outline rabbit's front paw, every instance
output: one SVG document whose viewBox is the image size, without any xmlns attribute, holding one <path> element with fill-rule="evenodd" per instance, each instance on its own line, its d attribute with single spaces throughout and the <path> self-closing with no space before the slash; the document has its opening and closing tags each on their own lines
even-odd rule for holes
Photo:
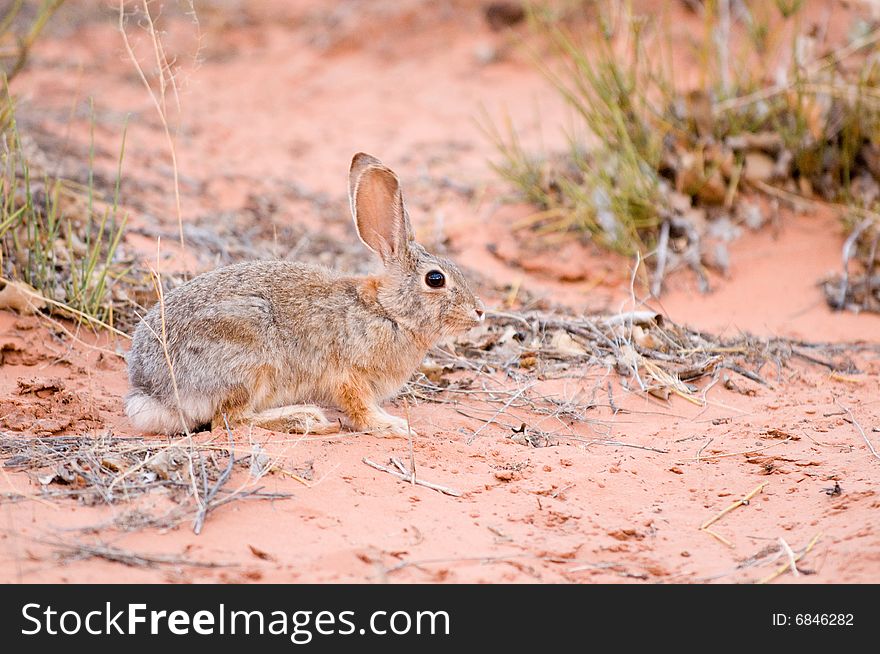
<svg viewBox="0 0 880 654">
<path fill-rule="evenodd" d="M 416 437 L 417 433 L 409 427 L 408 423 L 405 419 L 394 416 L 383 411 L 376 414 L 365 428 L 366 431 L 374 432 L 376 435 L 384 437 L 400 437 L 407 438 L 411 436 Z"/>
</svg>

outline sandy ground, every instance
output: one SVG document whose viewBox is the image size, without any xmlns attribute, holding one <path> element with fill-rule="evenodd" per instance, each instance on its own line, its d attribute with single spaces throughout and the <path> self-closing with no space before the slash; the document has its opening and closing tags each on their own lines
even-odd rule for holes
<svg viewBox="0 0 880 654">
<path fill-rule="evenodd" d="M 187 521 L 174 528 L 125 531 L 118 526 L 128 511 L 162 511 L 169 501 L 160 495 L 106 507 L 45 499 L 37 475 L 1 468 L 0 491 L 26 497 L 4 501 L 0 513 L 0 580 L 30 582 L 335 582 L 646 582 L 756 581 L 786 561 L 767 557 L 783 540 L 797 552 L 819 537 L 790 582 L 880 582 L 879 461 L 857 429 L 880 447 L 880 359 L 854 353 L 857 371 L 842 376 L 800 359 L 762 369 L 769 385 L 744 384 L 740 393 L 717 384 L 708 391 L 706 407 L 677 398 L 664 402 L 627 392 L 614 374 L 615 406 L 597 405 L 588 421 L 555 425 L 578 437 L 535 449 L 512 441 L 509 424 L 547 425 L 547 417 L 516 410 L 470 439 L 484 423 L 465 416 L 474 404 L 468 399 L 410 405 L 414 458 L 420 478 L 461 491 L 460 498 L 404 483 L 361 462 L 411 458 L 407 440 L 351 435 L 303 438 L 259 430 L 235 430 L 236 447 L 246 453 L 258 442 L 285 470 L 310 470 L 309 486 L 276 472 L 259 480 L 264 491 L 294 494 L 287 500 L 234 502 L 211 513 L 198 537 Z M 510 192 L 488 166 L 494 152 L 478 121 L 512 119 L 528 146 L 562 147 L 571 115 L 507 34 L 488 29 L 475 2 L 424 3 L 392 3 L 227 3 L 201 17 L 201 63 L 190 66 L 193 24 L 172 22 L 166 42 L 182 63 L 178 151 L 187 249 L 179 251 L 168 151 L 154 108 L 124 54 L 113 17 L 74 21 L 38 45 L 30 69 L 14 82 L 28 123 L 73 155 L 88 147 L 88 98 L 94 99 L 97 170 L 112 171 L 126 117 L 130 114 L 122 199 L 133 213 L 124 248 L 149 258 L 165 272 L 208 269 L 228 259 L 244 232 L 261 256 L 275 256 L 286 241 L 271 236 L 292 227 L 321 231 L 344 252 L 355 242 L 346 213 L 345 175 L 353 151 L 374 152 L 400 173 L 420 240 L 446 251 L 470 271 L 490 307 L 504 307 L 505 287 L 518 286 L 522 296 L 579 313 L 630 310 L 629 262 L 572 239 L 548 244 L 509 230 L 533 209 L 504 201 Z M 657 307 L 677 322 L 719 334 L 751 333 L 817 341 L 880 341 L 880 316 L 831 313 L 817 284 L 839 265 L 842 231 L 833 215 L 793 213 L 783 208 L 774 224 L 732 242 L 730 275 L 710 279 L 714 291 L 701 296 L 690 272 L 673 273 Z M 0 312 L 0 413 L 8 432 L 133 436 L 122 410 L 125 342 L 79 330 L 76 340 L 41 319 Z M 536 390 L 570 399 L 588 394 L 606 374 L 605 369 L 582 367 L 563 379 L 537 379 Z M 141 566 L 61 553 L 59 542 L 103 545 L 176 562 Z M 763 483 L 763 491 L 713 525 L 717 538 L 699 526 Z M 55 388 L 30 393 L 21 384 L 52 381 Z M 234 474 L 232 486 L 250 484 L 246 469 Z M 244 224 L 243 231 L 223 233 L 223 222 Z M 484 382 L 500 387 L 512 383 L 491 375 Z M 224 432 L 198 436 L 225 444 Z"/>
</svg>

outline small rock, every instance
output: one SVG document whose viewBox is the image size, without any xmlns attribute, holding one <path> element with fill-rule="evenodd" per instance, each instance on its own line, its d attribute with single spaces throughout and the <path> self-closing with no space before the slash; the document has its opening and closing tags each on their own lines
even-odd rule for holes
<svg viewBox="0 0 880 654">
<path fill-rule="evenodd" d="M 763 227 L 766 221 L 766 217 L 761 207 L 756 204 L 745 201 L 739 204 L 738 213 L 741 220 L 748 228 L 755 231 Z"/>
<path fill-rule="evenodd" d="M 752 151 L 745 154 L 745 163 L 743 175 L 746 180 L 752 182 L 767 182 L 773 178 L 775 171 L 776 163 L 773 158 L 762 152 Z"/>
<path fill-rule="evenodd" d="M 586 349 L 576 341 L 564 330 L 557 330 L 553 335 L 551 339 L 550 346 L 559 353 L 566 356 L 583 356 L 587 354 Z"/>
<path fill-rule="evenodd" d="M 23 315 L 28 315 L 36 313 L 45 307 L 46 303 L 38 291 L 26 283 L 21 281 L 10 281 L 0 292 L 0 309 L 12 309 Z"/>
<path fill-rule="evenodd" d="M 681 156 L 681 164 L 676 177 L 676 187 L 679 192 L 698 197 L 703 201 L 709 204 L 719 204 L 723 202 L 726 194 L 726 187 L 723 176 L 720 170 L 716 168 L 707 175 L 702 156 L 697 156 L 691 153 L 686 153 Z"/>
<path fill-rule="evenodd" d="M 490 2 L 484 9 L 484 16 L 491 29 L 495 31 L 499 31 L 506 27 L 514 25 L 524 20 L 526 15 L 525 10 L 522 4 L 518 2 L 505 1 Z"/>
<path fill-rule="evenodd" d="M 490 43 L 481 43 L 474 47 L 474 56 L 478 64 L 485 66 L 497 62 L 499 59 L 499 49 Z"/>
<path fill-rule="evenodd" d="M 736 151 L 749 150 L 756 150 L 769 153 L 776 153 L 780 151 L 783 145 L 783 141 L 781 136 L 778 132 L 772 131 L 765 131 L 756 133 L 746 133 L 728 137 L 724 143 L 731 149 Z"/>
</svg>

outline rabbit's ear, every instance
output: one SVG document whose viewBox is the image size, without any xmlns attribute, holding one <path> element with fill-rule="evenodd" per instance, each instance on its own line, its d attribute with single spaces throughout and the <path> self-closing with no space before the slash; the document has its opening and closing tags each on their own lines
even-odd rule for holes
<svg viewBox="0 0 880 654">
<path fill-rule="evenodd" d="M 368 166 L 384 167 L 380 160 L 366 153 L 361 152 L 354 155 L 351 163 L 349 177 L 349 196 L 352 203 L 352 210 L 354 213 L 354 201 L 356 186 L 361 175 Z"/>
<path fill-rule="evenodd" d="M 349 183 L 351 209 L 357 231 L 362 242 L 379 255 L 384 262 L 397 258 L 405 251 L 412 237 L 408 216 L 404 206 L 399 181 L 396 175 L 378 160 L 368 154 L 360 153 L 354 156 L 351 165 Z"/>
</svg>

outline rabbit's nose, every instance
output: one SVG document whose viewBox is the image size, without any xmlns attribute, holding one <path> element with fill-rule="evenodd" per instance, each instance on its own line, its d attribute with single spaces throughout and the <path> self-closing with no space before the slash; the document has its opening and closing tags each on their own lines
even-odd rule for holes
<svg viewBox="0 0 880 654">
<path fill-rule="evenodd" d="M 478 321 L 482 322 L 485 318 L 485 308 L 483 304 L 480 300 L 477 300 L 475 306 L 474 311 L 476 315 Z"/>
</svg>

